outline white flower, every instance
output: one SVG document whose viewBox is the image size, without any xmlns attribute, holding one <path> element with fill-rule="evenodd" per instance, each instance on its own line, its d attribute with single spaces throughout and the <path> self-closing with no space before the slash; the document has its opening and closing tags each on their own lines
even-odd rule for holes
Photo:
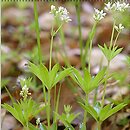
<svg viewBox="0 0 130 130">
<path fill-rule="evenodd" d="M 55 6 L 53 5 L 51 5 L 51 9 L 50 13 L 53 14 L 55 14 L 56 10 Z"/>
<path fill-rule="evenodd" d="M 30 94 L 28 90 L 30 89 L 26 86 L 28 85 L 24 85 L 22 88 L 22 92 L 21 90 L 20 95 L 21 96 L 26 99 L 28 95 L 31 95 L 31 92 Z"/>
<path fill-rule="evenodd" d="M 36 123 L 38 126 L 40 123 L 40 118 L 37 118 Z"/>
<path fill-rule="evenodd" d="M 121 32 L 124 28 L 125 27 L 121 24 L 118 24 L 120 25 L 113 27 L 119 32 Z"/>
<path fill-rule="evenodd" d="M 105 3 L 106 6 L 103 8 L 107 11 L 113 10 L 112 9 L 112 3 L 110 2 L 106 3 L 108 4 Z"/>
<path fill-rule="evenodd" d="M 69 16 L 68 13 L 69 15 L 69 13 L 66 8 L 60 6 L 58 9 L 54 8 L 56 7 L 52 5 L 51 8 L 51 12 L 49 12 L 55 16 L 55 17 L 59 17 L 61 21 L 67 22 L 72 21 Z"/>
<path fill-rule="evenodd" d="M 106 13 L 104 13 L 102 9 L 101 11 L 97 9 L 93 9 L 95 10 L 95 15 L 94 13 L 93 18 L 96 20 L 94 21 L 99 21 L 105 17 Z"/>
<path fill-rule="evenodd" d="M 123 3 L 118 1 L 118 2 L 113 3 L 113 4 L 110 2 L 109 2 L 106 4 L 104 5 L 106 5 L 104 9 L 107 11 L 113 11 L 111 10 L 115 11 L 119 11 L 122 12 L 126 10 L 128 7 L 129 9 L 129 4 L 126 4 L 124 1 Z"/>
<path fill-rule="evenodd" d="M 118 1 L 119 2 L 115 2 L 112 6 L 112 8 L 114 11 L 118 11 L 122 12 L 126 10 L 128 7 L 129 9 L 129 4 L 123 3 L 122 3 Z"/>
</svg>

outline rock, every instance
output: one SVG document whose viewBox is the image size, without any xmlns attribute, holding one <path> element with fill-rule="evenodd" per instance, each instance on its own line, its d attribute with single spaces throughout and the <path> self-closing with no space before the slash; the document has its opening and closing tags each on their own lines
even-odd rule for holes
<svg viewBox="0 0 130 130">
<path fill-rule="evenodd" d="M 49 30 L 53 27 L 52 26 L 54 20 L 53 15 L 48 12 L 49 13 L 45 13 L 38 17 L 40 18 L 38 19 L 39 21 L 39 27 L 44 30 Z"/>
<path fill-rule="evenodd" d="M 92 6 L 89 2 L 82 2 L 82 8 L 85 13 L 92 14 L 94 13 L 94 10 Z"/>
<path fill-rule="evenodd" d="M 14 117 L 10 115 L 6 115 L 3 120 L 2 125 L 2 130 L 8 130 L 15 129 L 17 123 Z"/>
<path fill-rule="evenodd" d="M 10 8 L 9 8 L 3 11 L 2 14 L 2 25 L 9 24 L 15 26 L 17 26 L 21 24 L 27 25 L 30 19 L 29 16 L 30 18 L 30 13 L 26 10 L 20 10 L 16 8 L 12 8 L 14 7 Z"/>
</svg>

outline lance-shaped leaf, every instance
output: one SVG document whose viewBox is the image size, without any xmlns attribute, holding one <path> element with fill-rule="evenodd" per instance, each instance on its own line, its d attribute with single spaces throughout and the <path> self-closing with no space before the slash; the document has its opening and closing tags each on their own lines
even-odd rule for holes
<svg viewBox="0 0 130 130">
<path fill-rule="evenodd" d="M 50 86 L 52 86 L 57 73 L 59 69 L 59 64 L 55 64 L 52 69 L 49 73 L 50 82 Z"/>
<path fill-rule="evenodd" d="M 100 85 L 101 82 L 102 84 L 101 80 L 102 81 L 106 72 L 106 68 L 104 68 L 99 72 L 98 73 L 94 78 L 94 80 L 93 78 L 90 84 L 89 91 L 91 91 Z"/>
<path fill-rule="evenodd" d="M 66 69 L 65 69 L 62 71 L 58 73 L 57 74 L 53 83 L 52 87 L 57 84 L 57 83 L 63 79 L 67 76 L 70 76 L 68 75 L 72 72 L 72 68 L 68 68 Z"/>
<path fill-rule="evenodd" d="M 103 115 L 101 119 L 103 120 L 102 121 L 106 120 L 106 119 L 114 114 L 120 110 L 128 104 L 120 103 L 122 104 L 120 104 L 116 106 L 110 110 L 108 111 L 106 111 L 106 115 L 104 117 Z"/>
<path fill-rule="evenodd" d="M 97 87 L 102 83 L 101 81 L 103 80 L 106 70 L 106 68 L 104 68 L 94 77 L 96 78 L 92 78 L 90 73 L 89 73 L 87 69 L 84 70 L 84 77 L 82 77 L 80 73 L 77 69 L 73 68 L 73 73 L 70 75 L 73 80 L 82 88 L 84 92 L 88 94 L 89 93 Z"/>
<path fill-rule="evenodd" d="M 85 105 L 81 103 L 79 103 L 81 107 L 85 110 L 97 121 L 98 121 L 98 115 L 94 108 L 88 104 L 86 105 Z"/>
</svg>

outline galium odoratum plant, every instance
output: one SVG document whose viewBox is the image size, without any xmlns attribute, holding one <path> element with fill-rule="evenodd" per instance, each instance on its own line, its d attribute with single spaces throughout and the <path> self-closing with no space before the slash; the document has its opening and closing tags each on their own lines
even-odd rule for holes
<svg viewBox="0 0 130 130">
<path fill-rule="evenodd" d="M 101 105 L 98 101 L 95 106 L 91 106 L 90 104 L 86 103 L 85 104 L 85 105 L 81 103 L 80 102 L 81 107 L 85 110 L 96 120 L 97 124 L 97 130 L 101 130 L 101 126 L 102 122 L 117 112 L 127 105 L 127 103 L 121 103 L 118 105 L 114 107 L 113 108 L 113 104 L 109 104 L 103 107 Z"/>
<path fill-rule="evenodd" d="M 53 14 L 54 18 L 54 22 L 57 17 L 61 22 L 61 24 L 55 32 L 52 24 L 51 36 L 50 51 L 49 67 L 49 71 L 46 66 L 42 64 L 42 61 L 40 60 L 40 64 L 38 65 L 36 65 L 30 62 L 29 65 L 29 70 L 38 77 L 41 81 L 43 85 L 43 90 L 44 94 L 45 102 L 47 105 L 48 106 L 46 111 L 47 113 L 48 130 L 50 127 L 50 122 L 51 108 L 50 104 L 51 100 L 51 89 L 60 81 L 70 74 L 72 70 L 71 68 L 64 69 L 63 71 L 59 71 L 60 67 L 59 64 L 55 64 L 52 69 L 52 55 L 53 41 L 54 37 L 58 32 L 65 22 L 68 22 L 72 20 L 69 17 L 67 9 L 63 7 L 59 7 L 57 10 L 56 7 L 53 5 L 52 4 L 50 13 Z M 41 56 L 40 40 L 38 39 L 40 39 L 38 22 L 38 18 L 36 2 L 34 0 L 35 19 L 37 34 L 38 48 L 39 56 L 39 60 Z M 46 93 L 45 86 L 47 90 L 48 91 L 46 95 Z M 47 95 L 47 99 L 46 97 Z"/>
<path fill-rule="evenodd" d="M 44 110 L 46 106 L 44 105 L 46 104 L 38 104 L 30 97 L 28 96 L 32 94 L 29 92 L 29 88 L 28 84 L 29 85 L 31 81 L 30 77 L 29 79 L 21 79 L 20 83 L 22 87 L 22 89 L 20 93 L 21 98 L 20 101 L 15 102 L 14 100 L 11 102 L 13 103 L 12 106 L 7 104 L 6 103 L 2 104 L 2 107 L 6 109 L 9 112 L 23 125 L 24 129 L 25 130 L 30 130 L 30 126 L 32 126 L 32 125 L 29 121 L 37 115 L 43 110 Z M 11 99 L 13 99 L 13 97 L 12 97 L 10 93 Z"/>
<path fill-rule="evenodd" d="M 83 77 L 78 70 L 74 68 L 73 69 L 73 73 L 71 74 L 70 75 L 73 80 L 81 87 L 84 92 L 85 92 L 86 96 L 85 100 L 86 100 L 85 104 L 88 104 L 89 93 L 99 86 L 100 85 L 105 81 L 105 78 L 106 68 L 103 68 L 95 77 L 91 76 L 90 72 L 85 68 Z M 86 129 L 87 113 L 86 113 L 87 111 L 85 110 L 83 122 L 82 127 L 84 127 L 84 129 Z"/>
<path fill-rule="evenodd" d="M 63 115 L 58 115 L 60 114 L 56 113 L 58 119 L 65 125 L 66 129 L 66 130 L 70 129 L 68 130 L 74 130 L 73 126 L 71 124 L 74 119 L 78 116 L 79 116 L 80 113 L 74 114 L 75 113 L 71 113 L 72 106 L 68 105 L 64 105 L 64 112 L 66 112 L 61 114 Z"/>
<path fill-rule="evenodd" d="M 116 44 L 117 40 L 119 36 L 119 35 L 124 28 L 124 26 L 122 24 L 116 25 L 116 21 L 115 20 L 113 15 L 113 17 L 114 21 L 113 26 L 111 38 L 110 42 L 110 46 L 108 48 L 105 43 L 103 47 L 99 45 L 99 47 L 105 56 L 108 62 L 106 75 L 107 78 L 109 69 L 109 68 L 111 60 L 115 57 L 121 52 L 123 48 L 118 48 L 118 46 Z M 129 4 L 118 2 L 113 3 L 113 4 L 110 2 L 106 3 L 108 4 L 104 4 L 106 5 L 104 9 L 110 12 L 116 13 L 118 12 L 122 12 L 126 10 L 128 7 L 129 9 Z M 106 80 L 104 86 L 102 101 L 102 107 L 104 104 L 105 93 L 106 89 L 107 79 L 106 77 Z M 117 35 L 114 42 L 113 38 L 115 33 L 115 29 L 117 31 Z"/>
</svg>

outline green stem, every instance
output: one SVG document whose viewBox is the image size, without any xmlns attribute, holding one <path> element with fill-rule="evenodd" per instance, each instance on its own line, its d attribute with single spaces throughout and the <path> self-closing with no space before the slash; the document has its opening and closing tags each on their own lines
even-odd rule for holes
<svg viewBox="0 0 130 130">
<path fill-rule="evenodd" d="M 46 99 L 46 90 L 44 84 L 43 87 L 43 91 L 44 95 L 43 96 L 45 100 L 45 104 L 47 100 Z"/>
<path fill-rule="evenodd" d="M 56 101 L 55 108 L 55 112 L 58 113 L 59 102 L 61 89 L 61 84 L 58 92 L 58 95 Z M 54 114 L 54 124 L 56 122 L 57 118 L 56 119 L 56 114 Z"/>
<path fill-rule="evenodd" d="M 61 27 L 59 31 L 61 42 L 62 40 L 62 44 L 65 45 L 65 40 L 64 33 L 62 28 Z M 58 26 L 58 28 L 61 24 L 61 23 L 58 18 L 56 18 L 56 22 Z"/>
<path fill-rule="evenodd" d="M 103 94 L 101 104 L 101 105 L 103 109 L 105 97 L 106 91 L 107 82 L 108 74 L 110 63 L 110 61 L 108 61 L 108 63 L 106 73 L 106 77 L 103 90 Z"/>
<path fill-rule="evenodd" d="M 92 46 L 92 41 L 91 39 L 90 45 L 90 49 L 88 62 L 88 70 L 90 74 L 91 69 L 90 66 L 91 68 L 90 63 L 91 58 Z"/>
<path fill-rule="evenodd" d="M 48 122 L 48 130 L 50 127 L 50 112 L 51 114 L 50 101 L 51 97 L 50 93 L 50 89 L 48 89 L 48 120 L 47 118 Z"/>
<path fill-rule="evenodd" d="M 95 22 L 90 33 L 89 34 L 88 39 L 86 43 L 85 50 L 83 57 L 83 63 L 84 61 L 83 66 L 83 71 L 85 68 L 86 58 L 88 53 L 88 49 L 90 45 L 91 43 L 92 45 L 91 41 L 92 42 L 96 31 L 96 27 L 98 22 Z"/>
<path fill-rule="evenodd" d="M 53 26 L 52 25 L 51 36 L 51 42 L 50 49 L 50 53 L 49 66 L 49 71 L 51 71 L 51 66 L 52 58 L 52 54 L 53 42 L 54 37 L 61 28 L 63 25 L 64 24 L 61 24 L 58 29 L 54 32 L 53 30 Z"/>
<path fill-rule="evenodd" d="M 37 38 L 38 49 L 38 53 L 40 65 L 42 62 L 42 56 L 40 42 L 40 33 L 39 29 L 40 31 L 39 27 L 38 18 L 37 5 L 36 1 L 34 0 L 34 7 L 35 21 L 35 25 Z"/>
<path fill-rule="evenodd" d="M 115 24 L 115 20 L 114 20 L 112 32 L 110 44 L 110 49 L 112 46 L 114 34 L 114 32 L 115 28 L 114 30 Z"/>
<path fill-rule="evenodd" d="M 84 111 L 84 116 L 83 123 L 86 127 L 87 117 L 87 111 Z M 88 102 L 88 94 L 86 94 L 86 101 L 85 103 L 87 106 Z"/>
<path fill-rule="evenodd" d="M 80 55 L 82 67 L 83 70 L 83 47 L 82 42 L 83 44 L 82 40 L 82 36 L 81 27 L 80 14 L 80 2 L 79 0 L 78 4 L 75 5 L 76 9 L 77 18 L 78 24 L 79 38 L 80 51 Z"/>
<path fill-rule="evenodd" d="M 115 47 L 117 40 L 119 36 L 120 32 L 119 31 L 116 37 L 115 41 L 113 45 L 113 47 Z"/>
<path fill-rule="evenodd" d="M 98 130 L 101 130 L 101 122 L 99 122 L 97 123 L 98 127 Z"/>
<path fill-rule="evenodd" d="M 51 39 L 50 52 L 50 53 L 49 66 L 49 71 L 51 71 L 51 67 L 52 57 L 52 53 L 53 41 L 54 36 L 52 35 Z"/>
</svg>

